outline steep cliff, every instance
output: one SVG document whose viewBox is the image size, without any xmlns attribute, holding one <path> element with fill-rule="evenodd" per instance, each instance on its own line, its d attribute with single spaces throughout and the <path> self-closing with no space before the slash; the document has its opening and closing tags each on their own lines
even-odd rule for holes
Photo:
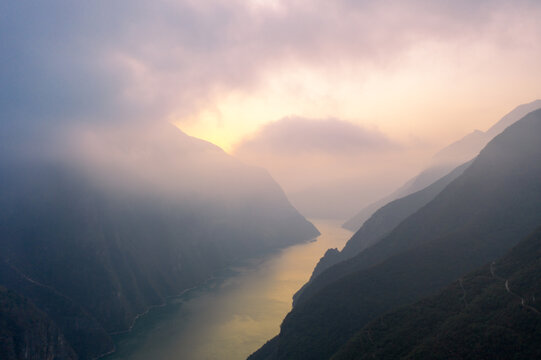
<svg viewBox="0 0 541 360">
<path fill-rule="evenodd" d="M 351 336 L 376 317 L 397 307 L 411 303 L 437 291 L 459 276 L 501 256 L 541 223 L 541 140 L 541 109 L 531 113 L 507 129 L 488 144 L 465 172 L 452 182 L 429 203 L 405 220 L 383 239 L 354 257 L 325 271 L 302 292 L 290 314 L 285 318 L 278 336 L 252 355 L 251 359 L 326 359 L 333 355 Z"/>
<path fill-rule="evenodd" d="M 174 295 L 209 278 L 213 273 L 239 259 L 261 254 L 277 248 L 313 239 L 319 232 L 291 206 L 283 192 L 265 171 L 244 165 L 211 144 L 187 136 L 173 127 L 154 130 L 160 133 L 141 132 L 128 143 L 122 143 L 123 136 L 102 140 L 92 148 L 101 153 L 86 153 L 77 155 L 84 163 L 36 161 L 32 162 L 3 162 L 0 174 L 0 206 L 3 210 L 0 216 L 0 284 L 29 299 L 53 320 L 81 359 L 90 359 L 113 349 L 109 333 L 128 330 L 137 316 L 152 306 L 163 303 L 166 297 Z"/>
<path fill-rule="evenodd" d="M 43 312 L 39 310 L 27 299 L 0 286 L 0 358 L 4 360 L 37 359 L 78 360 L 77 356 L 53 321 Z"/>
</svg>

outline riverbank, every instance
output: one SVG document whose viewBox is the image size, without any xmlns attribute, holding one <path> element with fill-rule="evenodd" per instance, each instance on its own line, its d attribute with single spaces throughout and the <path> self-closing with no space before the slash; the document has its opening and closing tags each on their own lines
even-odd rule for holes
<svg viewBox="0 0 541 360">
<path fill-rule="evenodd" d="M 130 333 L 114 336 L 118 351 L 103 359 L 110 360 L 176 359 L 191 360 L 215 359 L 226 360 L 244 359 L 279 331 L 280 322 L 291 308 L 292 296 L 308 279 L 316 263 L 329 247 L 342 247 L 351 235 L 349 231 L 342 229 L 339 222 L 321 221 L 315 220 L 314 223 L 322 234 L 316 241 L 295 245 L 264 257 L 252 259 L 241 263 L 224 271 L 204 284 L 168 301 L 165 306 L 153 309 L 137 320 Z"/>
</svg>

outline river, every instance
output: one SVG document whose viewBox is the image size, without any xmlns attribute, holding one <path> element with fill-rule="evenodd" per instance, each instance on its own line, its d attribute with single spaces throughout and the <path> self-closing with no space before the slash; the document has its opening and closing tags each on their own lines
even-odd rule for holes
<svg viewBox="0 0 541 360">
<path fill-rule="evenodd" d="M 311 220 L 321 233 L 317 241 L 293 246 L 272 254 L 263 258 L 253 259 L 228 269 L 218 276 L 176 298 L 171 299 L 166 306 L 153 309 L 138 320 L 130 333 L 116 336 L 117 352 L 105 360 L 237 360 L 244 359 L 279 332 L 279 327 L 284 317 L 291 309 L 292 296 L 309 278 L 315 265 L 328 248 L 335 247 L 341 249 L 351 235 L 349 231 L 342 229 L 339 222 L 324 220 Z"/>
</svg>

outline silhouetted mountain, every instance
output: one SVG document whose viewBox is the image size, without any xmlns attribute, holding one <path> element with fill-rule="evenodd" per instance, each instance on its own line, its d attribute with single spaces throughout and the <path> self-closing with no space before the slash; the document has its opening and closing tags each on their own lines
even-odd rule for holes
<svg viewBox="0 0 541 360">
<path fill-rule="evenodd" d="M 343 227 L 354 232 L 361 228 L 365 221 L 369 219 L 373 213 L 385 205 L 394 200 L 408 195 L 420 190 L 428 186 L 442 177 L 460 164 L 464 163 L 474 158 L 485 145 L 509 126 L 534 110 L 541 108 L 541 100 L 536 100 L 532 102 L 518 106 L 485 132 L 476 130 L 444 148 L 434 156 L 430 165 L 418 175 L 390 195 L 367 206 L 349 220 L 344 223 Z"/>
<path fill-rule="evenodd" d="M 325 270 L 360 253 L 363 250 L 373 245 L 387 235 L 405 219 L 416 212 L 433 199 L 450 183 L 464 172 L 464 171 L 470 164 L 470 162 L 460 166 L 446 176 L 424 189 L 400 199 L 391 202 L 380 209 L 371 216 L 346 244 L 342 252 L 335 249 L 329 249 L 316 265 L 311 278 L 309 282 L 295 295 L 294 300 L 308 287 L 315 278 Z M 322 282 L 318 285 L 323 286 Z"/>
<path fill-rule="evenodd" d="M 4 360 L 33 359 L 44 359 L 75 360 L 78 358 L 74 351 L 67 343 L 65 339 L 52 320 L 44 313 L 36 308 L 31 302 L 15 293 L 0 287 L 0 358 Z"/>
<path fill-rule="evenodd" d="M 424 170 L 419 174 L 407 182 L 402 186 L 389 195 L 368 205 L 351 218 L 344 223 L 342 227 L 353 232 L 357 232 L 368 219 L 370 219 L 375 212 L 393 201 L 407 196 L 423 189 L 429 186 L 449 173 L 461 163 L 458 163 L 454 166 L 449 164 L 443 165 L 433 165 Z"/>
<path fill-rule="evenodd" d="M 520 243 L 504 257 L 468 275 L 464 276 L 437 295 L 390 313 L 372 322 L 350 340 L 333 358 L 334 360 L 386 359 L 536 359 L 541 358 L 541 300 L 539 294 L 541 290 L 541 228 Z"/>
<path fill-rule="evenodd" d="M 81 166 L 67 162 L 2 162 L 0 172 L 0 235 L 0 284 L 28 299 L 54 322 L 80 359 L 90 359 L 113 349 L 109 333 L 128 330 L 138 315 L 155 305 L 162 304 L 168 296 L 175 295 L 207 279 L 215 272 L 236 260 L 314 238 L 319 232 L 290 205 L 281 189 L 264 171 L 244 165 L 210 144 L 187 136 L 173 128 L 156 130 L 167 135 L 144 132 L 122 144 L 123 137 L 115 137 L 91 149 L 107 154 L 84 154 L 87 163 Z"/>
<path fill-rule="evenodd" d="M 541 109 L 531 113 L 492 140 L 466 170 L 430 202 L 405 220 L 383 239 L 354 257 L 324 271 L 302 292 L 295 305 L 282 324 L 280 334 L 251 356 L 251 360 L 264 359 L 328 359 L 355 333 L 372 320 L 396 307 L 412 303 L 439 290 L 454 279 L 502 255 L 541 223 Z"/>
</svg>

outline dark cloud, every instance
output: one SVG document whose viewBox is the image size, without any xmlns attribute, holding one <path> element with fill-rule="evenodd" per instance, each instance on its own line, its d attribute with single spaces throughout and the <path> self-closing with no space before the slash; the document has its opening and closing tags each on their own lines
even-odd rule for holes
<svg viewBox="0 0 541 360">
<path fill-rule="evenodd" d="M 235 154 L 248 153 L 259 154 L 263 153 L 284 154 L 288 156 L 303 155 L 313 153 L 321 153 L 341 156 L 345 154 L 352 156 L 361 152 L 385 151 L 397 149 L 398 145 L 394 143 L 382 133 L 375 129 L 365 128 L 346 121 L 335 119 L 307 119 L 299 117 L 289 117 L 265 125 L 253 136 L 241 142 L 235 149 Z"/>
</svg>

